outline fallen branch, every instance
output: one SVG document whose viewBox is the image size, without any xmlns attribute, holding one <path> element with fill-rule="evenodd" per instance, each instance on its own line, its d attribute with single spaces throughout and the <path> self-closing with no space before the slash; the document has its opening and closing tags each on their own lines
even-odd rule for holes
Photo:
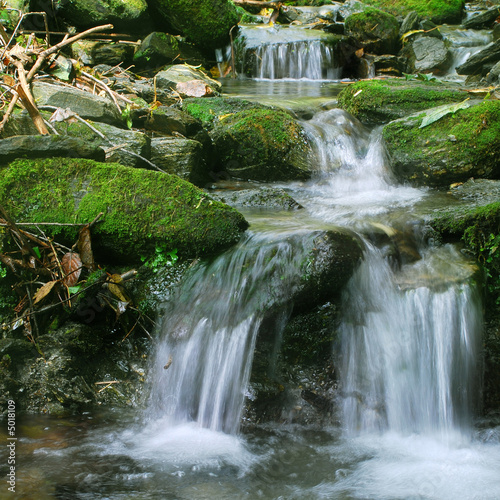
<svg viewBox="0 0 500 500">
<path fill-rule="evenodd" d="M 243 7 L 252 7 L 269 8 L 280 9 L 282 6 L 282 2 L 276 1 L 269 1 L 247 0 L 233 0 L 233 4 L 239 5 Z"/>
</svg>

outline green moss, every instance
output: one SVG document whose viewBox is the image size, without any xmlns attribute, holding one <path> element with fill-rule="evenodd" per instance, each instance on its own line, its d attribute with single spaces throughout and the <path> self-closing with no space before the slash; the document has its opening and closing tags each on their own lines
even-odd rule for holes
<svg viewBox="0 0 500 500">
<path fill-rule="evenodd" d="M 180 255 L 184 257 L 215 253 L 237 241 L 242 231 L 247 227 L 247 223 L 237 211 L 213 200 L 201 190 L 175 176 L 147 170 L 129 168 L 116 164 L 104 164 L 91 161 L 62 158 L 47 160 L 18 160 L 3 169 L 0 184 L 0 201 L 16 221 L 83 223 L 92 221 L 100 212 L 104 212 L 103 223 L 97 224 L 93 232 L 96 248 L 103 248 L 112 254 L 136 261 L 154 250 L 160 244 L 171 249 L 177 248 Z"/>
<path fill-rule="evenodd" d="M 220 117 L 243 110 L 256 107 L 256 105 L 248 101 L 234 98 L 211 97 L 209 98 L 193 98 L 185 99 L 182 104 L 182 110 L 194 117 L 202 122 L 203 127 L 209 129 L 213 127 Z"/>
<path fill-rule="evenodd" d="M 368 51 L 381 54 L 388 53 L 396 53 L 399 48 L 399 23 L 393 15 L 374 8 L 368 8 L 362 12 L 353 14 L 348 17 L 345 22 L 345 32 L 361 41 Z"/>
<path fill-rule="evenodd" d="M 420 0 L 364 0 L 363 3 L 379 8 L 396 16 L 406 16 L 410 11 L 415 11 L 423 17 L 431 19 L 434 23 L 455 22 L 460 22 L 462 18 L 465 3 L 464 0 L 428 0 L 424 1 Z"/>
<path fill-rule="evenodd" d="M 219 122 L 212 135 L 222 163 L 233 176 L 244 178 L 265 181 L 307 179 L 310 175 L 306 159 L 308 148 L 306 139 L 299 123 L 295 120 L 285 111 L 277 109 L 258 107 L 219 117 Z"/>
<path fill-rule="evenodd" d="M 154 4 L 172 26 L 180 31 L 188 38 L 203 49 L 215 49 L 225 45 L 229 40 L 229 32 L 232 27 L 238 24 L 240 17 L 233 3 L 228 0 L 198 0 L 194 2 L 190 0 L 156 0 Z"/>
<path fill-rule="evenodd" d="M 392 158 L 393 166 L 397 174 L 412 182 L 423 183 L 429 185 L 446 186 L 453 182 L 465 181 L 471 177 L 492 178 L 499 173 L 500 167 L 497 159 L 500 152 L 500 102 L 488 100 L 467 109 L 458 110 L 455 114 L 446 116 L 423 128 L 419 128 L 423 117 L 415 117 L 411 120 L 396 121 L 384 127 L 383 135 Z M 412 173 L 413 166 L 419 167 Z"/>
<path fill-rule="evenodd" d="M 338 105 L 342 108 L 362 121 L 368 123 L 377 123 L 390 121 L 419 111 L 448 103 L 464 101 L 464 92 L 456 88 L 451 88 L 432 82 L 415 82 L 402 79 L 391 79 L 389 80 L 372 80 L 356 82 L 343 89 L 338 96 Z"/>
</svg>

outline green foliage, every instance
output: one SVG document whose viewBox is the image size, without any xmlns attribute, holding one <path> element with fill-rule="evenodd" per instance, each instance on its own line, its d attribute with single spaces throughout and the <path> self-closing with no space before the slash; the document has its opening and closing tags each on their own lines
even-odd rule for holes
<svg viewBox="0 0 500 500">
<path fill-rule="evenodd" d="M 132 123 L 131 105 L 127 103 L 126 107 L 122 110 L 122 118 L 126 125 L 128 129 L 132 129 L 133 121 Z"/>
<path fill-rule="evenodd" d="M 178 259 L 177 249 L 167 251 L 165 245 L 159 245 L 155 247 L 155 252 L 154 256 L 148 257 L 143 256 L 141 259 L 145 266 L 151 269 L 156 274 L 161 268 L 166 267 L 171 267 L 175 265 Z"/>
<path fill-rule="evenodd" d="M 473 248 L 476 252 L 478 259 L 483 265 L 486 274 L 487 282 L 488 302 L 496 303 L 496 306 L 500 306 L 500 253 L 499 249 L 500 245 L 500 233 L 491 233 L 486 237 L 476 226 L 470 226 L 464 233 L 463 239 L 468 243 L 468 246 Z"/>
</svg>

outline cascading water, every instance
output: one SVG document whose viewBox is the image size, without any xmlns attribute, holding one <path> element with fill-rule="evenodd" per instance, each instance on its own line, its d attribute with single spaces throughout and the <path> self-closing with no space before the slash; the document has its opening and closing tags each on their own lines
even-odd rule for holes
<svg viewBox="0 0 500 500">
<path fill-rule="evenodd" d="M 298 275 L 299 266 L 309 243 L 300 239 L 261 234 L 249 236 L 236 248 L 211 263 L 200 267 L 185 282 L 165 314 L 164 327 L 164 339 L 159 345 L 152 377 L 153 388 L 150 400 L 149 417 L 153 421 L 167 416 L 167 426 L 193 422 L 201 427 L 234 434 L 238 430 L 253 357 L 256 335 L 265 313 L 271 305 L 283 304 Z"/>
<path fill-rule="evenodd" d="M 463 272 L 462 256 L 450 246 L 438 251 L 432 248 L 425 251 L 421 260 L 396 274 L 378 249 L 372 248 L 351 282 L 345 297 L 345 314 L 342 330 L 342 381 L 344 423 L 349 434 L 390 430 L 405 434 L 420 433 L 445 437 L 459 430 L 470 433 L 472 412 L 477 407 L 479 390 L 479 357 L 481 341 L 482 321 L 479 297 L 473 286 L 455 281 L 462 274 L 462 279 L 470 280 L 470 272 Z M 438 276 L 446 266 L 455 279 L 449 283 L 444 280 L 435 287 L 420 280 Z M 414 274 L 406 281 L 398 282 L 404 275 L 404 271 Z"/>
<path fill-rule="evenodd" d="M 210 262 L 195 265 L 175 295 L 169 298 L 149 380 L 152 384 L 148 410 L 133 427 L 123 413 L 96 429 L 91 417 L 81 425 L 63 425 L 62 438 L 42 441 L 33 454 L 23 458 L 23 475 L 44 478 L 41 487 L 47 498 L 138 498 L 303 500 L 362 499 L 395 500 L 497 500 L 500 496 L 500 425 L 475 430 L 472 423 L 480 392 L 482 316 L 474 266 L 454 246 L 434 246 L 421 236 L 422 212 L 435 209 L 433 192 L 397 185 L 390 174 L 380 130 L 368 130 L 342 110 L 322 110 L 303 124 L 317 151 L 317 173 L 313 181 L 284 186 L 305 209 L 287 214 L 272 212 L 246 214 L 252 230 L 237 246 Z M 332 418 L 331 427 L 306 426 L 271 423 L 240 435 L 239 431 L 257 335 L 270 307 L 276 305 L 282 316 L 287 316 L 289 295 L 300 275 L 300 264 L 311 247 L 310 238 L 304 238 L 304 230 L 331 228 L 335 224 L 359 231 L 365 242 L 365 258 L 344 291 L 341 324 L 341 346 L 337 354 L 340 377 L 336 401 L 343 415 L 340 427 Z"/>
<path fill-rule="evenodd" d="M 253 72 L 254 77 L 262 79 L 278 80 L 287 79 L 332 80 L 341 78 L 341 68 L 337 67 L 334 48 L 329 46 L 318 40 L 308 42 L 304 41 L 278 44 L 269 44 L 258 47 L 255 54 L 255 64 Z"/>
</svg>

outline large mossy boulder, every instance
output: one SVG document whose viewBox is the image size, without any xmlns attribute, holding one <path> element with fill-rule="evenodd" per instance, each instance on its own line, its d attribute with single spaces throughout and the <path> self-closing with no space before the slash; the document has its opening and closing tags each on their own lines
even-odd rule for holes
<svg viewBox="0 0 500 500">
<path fill-rule="evenodd" d="M 102 223 L 97 224 L 93 231 L 94 251 L 108 258 L 117 258 L 135 263 L 159 248 L 170 250 L 177 249 L 180 256 L 191 257 L 217 253 L 235 243 L 248 225 L 242 215 L 234 209 L 212 199 L 205 193 L 191 184 L 177 177 L 154 171 L 124 167 L 117 164 L 104 164 L 88 160 L 79 160 L 64 158 L 55 158 L 47 160 L 18 160 L 3 168 L 0 184 L 0 202 L 15 221 L 28 222 L 88 223 L 103 211 Z M 67 234 L 68 238 L 74 241 L 75 234 Z"/>
<path fill-rule="evenodd" d="M 89 0 L 67 1 L 58 0 L 54 2 L 49 13 L 53 16 L 53 9 L 56 8 L 58 16 L 77 28 L 84 29 L 99 25 L 111 23 L 117 31 L 132 31 L 136 33 L 147 32 L 151 25 L 151 21 L 146 0 Z M 32 1 L 32 3 L 43 5 L 43 3 L 39 0 Z"/>
<path fill-rule="evenodd" d="M 446 187 L 453 183 L 465 181 L 472 177 L 496 179 L 500 174 L 500 101 L 487 100 L 466 109 L 460 109 L 453 113 L 449 113 L 426 126 L 421 127 L 424 118 L 431 112 L 436 116 L 436 109 L 390 123 L 383 128 L 383 135 L 391 160 L 393 172 L 400 181 L 425 186 Z M 437 111 L 443 112 L 443 107 Z"/>
<path fill-rule="evenodd" d="M 407 81 L 403 79 L 388 79 L 384 80 L 371 80 L 357 82 L 346 87 L 338 96 L 338 103 L 341 108 L 358 118 L 362 123 L 376 124 L 402 118 L 418 111 L 445 104 L 463 101 L 466 95 L 459 87 L 452 84 L 446 85 L 432 82 L 418 81 Z"/>
<path fill-rule="evenodd" d="M 461 22 L 464 12 L 465 0 L 428 0 L 424 1 L 420 0 L 363 0 L 363 3 L 379 8 L 396 16 L 405 16 L 412 11 L 416 12 L 421 16 L 429 19 L 438 24 L 447 23 L 452 23 L 456 24 Z"/>
<path fill-rule="evenodd" d="M 312 152 L 305 133 L 300 123 L 284 110 L 255 105 L 253 108 L 232 113 L 220 117 L 211 134 L 219 159 L 220 167 L 232 177 L 244 180 L 252 180 L 265 182 L 299 180 L 305 180 L 311 177 L 311 165 L 308 160 Z"/>
<path fill-rule="evenodd" d="M 345 21 L 345 33 L 359 41 L 366 51 L 376 54 L 395 54 L 399 49 L 399 23 L 394 16 L 378 9 L 368 8 L 363 12 L 350 15 Z"/>
<path fill-rule="evenodd" d="M 185 36 L 202 49 L 207 50 L 220 48 L 226 45 L 229 40 L 229 32 L 233 26 L 238 24 L 240 17 L 234 4 L 228 0 L 198 0 L 194 2 L 190 0 L 150 0 L 150 4 L 154 7 L 171 27 Z"/>
</svg>

